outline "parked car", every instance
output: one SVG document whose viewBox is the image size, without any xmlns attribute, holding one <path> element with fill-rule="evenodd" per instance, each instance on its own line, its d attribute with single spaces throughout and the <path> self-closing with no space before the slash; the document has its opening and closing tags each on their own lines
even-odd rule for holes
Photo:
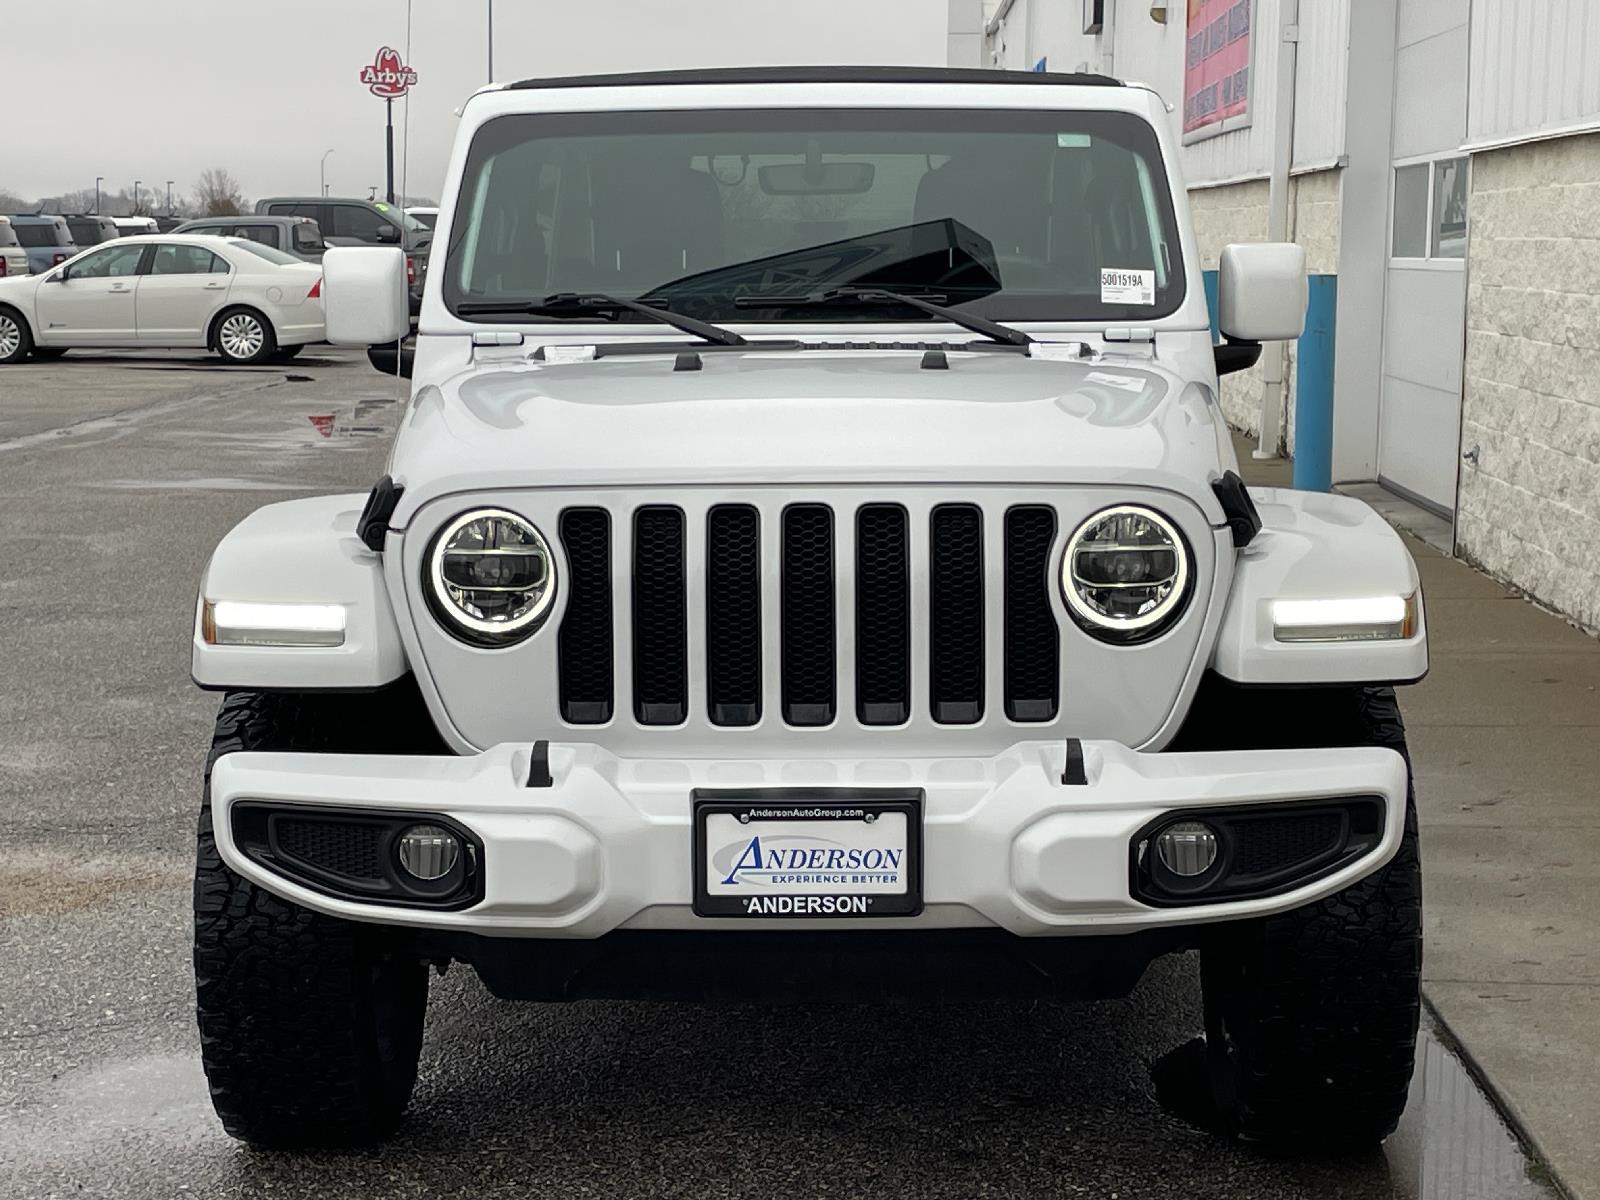
<svg viewBox="0 0 1600 1200">
<path fill-rule="evenodd" d="M 503 999 L 1126 995 L 1156 956 L 1197 950 L 1209 1048 L 1195 1062 L 1219 1125 L 1257 1142 L 1315 1151 L 1373 1145 L 1394 1129 L 1406 1103 L 1418 1028 L 1421 921 L 1417 820 L 1395 688 L 1428 672 L 1419 572 L 1396 531 L 1356 498 L 1244 486 L 1217 398 L 1219 379 L 1301 332 L 1308 290 L 1303 249 L 1269 242 L 1220 248 L 1214 342 L 1176 134 L 1161 96 L 1099 76 L 832 66 L 534 80 L 479 94 L 464 106 L 443 199 L 454 235 L 426 290 L 408 412 L 372 491 L 262 507 L 221 540 L 200 582 L 189 666 L 198 684 L 223 693 L 200 804 L 194 952 L 202 1057 L 215 1107 L 232 1135 L 271 1149 L 374 1142 L 398 1128 L 416 1077 L 431 966 L 465 962 Z M 398 250 L 335 247 L 325 255 L 329 335 L 338 345 L 390 344 L 406 332 L 404 267 Z"/>
<path fill-rule="evenodd" d="M 117 238 L 122 234 L 112 217 L 87 214 L 63 214 L 75 242 L 79 249 L 86 249 Z"/>
<path fill-rule="evenodd" d="M 29 274 L 30 266 L 27 252 L 21 245 L 8 217 L 0 215 L 0 278 L 13 277 Z"/>
<path fill-rule="evenodd" d="M 87 251 L 39 276 L 0 280 L 0 365 L 18 362 L 32 352 L 52 358 L 71 348 L 210 348 L 231 364 L 252 364 L 274 357 L 292 358 L 305 344 L 324 340 L 320 269 L 272 249 L 239 239 L 180 235 L 122 238 Z"/>
<path fill-rule="evenodd" d="M 338 197 L 272 197 L 258 201 L 255 207 L 258 214 L 307 217 L 316 221 L 328 245 L 355 244 L 399 246 L 404 252 L 413 315 L 419 310 L 433 231 L 395 206 L 379 201 Z"/>
<path fill-rule="evenodd" d="M 50 214 L 12 214 L 10 219 L 13 230 L 21 246 L 26 249 L 31 271 L 37 274 L 63 262 L 79 251 L 64 217 Z"/>
<path fill-rule="evenodd" d="M 436 227 L 439 211 L 437 207 L 421 206 L 414 206 L 404 209 L 407 215 L 432 232 Z"/>
<path fill-rule="evenodd" d="M 189 218 L 175 215 L 158 215 L 153 218 L 157 225 L 157 231 L 161 233 L 176 232 Z"/>
<path fill-rule="evenodd" d="M 326 246 L 317 222 L 307 217 L 255 215 L 251 216 L 212 217 L 190 220 L 173 232 L 204 234 L 248 239 L 286 252 L 303 261 L 319 264 Z"/>
<path fill-rule="evenodd" d="M 112 217 L 121 236 L 137 236 L 160 233 L 157 221 L 152 217 L 144 216 Z"/>
</svg>

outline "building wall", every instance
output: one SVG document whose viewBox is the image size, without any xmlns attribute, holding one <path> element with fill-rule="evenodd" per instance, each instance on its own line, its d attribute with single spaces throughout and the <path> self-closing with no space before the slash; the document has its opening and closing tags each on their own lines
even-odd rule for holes
<svg viewBox="0 0 1600 1200">
<path fill-rule="evenodd" d="M 1223 186 L 1191 189 L 1188 197 L 1203 271 L 1216 270 L 1223 246 L 1231 242 L 1267 240 L 1269 183 L 1264 179 Z M 1294 176 L 1291 181 L 1289 236 L 1306 248 L 1308 272 L 1315 274 L 1338 274 L 1339 262 L 1339 237 L 1341 214 L 1341 174 L 1338 170 L 1322 170 Z M 1221 382 L 1222 411 L 1229 422 L 1254 437 L 1260 434 L 1263 378 L 1260 364 L 1253 368 L 1224 377 Z M 1281 426 L 1292 450 L 1296 346 L 1290 346 Z"/>
<path fill-rule="evenodd" d="M 1600 628 L 1600 294 L 1600 133 L 1531 143 L 1480 153 L 1473 159 L 1463 438 L 1464 449 L 1456 533 L 1460 553 L 1590 628 Z"/>
<path fill-rule="evenodd" d="M 1469 70 L 1468 145 L 1492 145 L 1572 127 L 1600 124 L 1600 27 L 1594 0 L 1472 0 Z"/>
</svg>

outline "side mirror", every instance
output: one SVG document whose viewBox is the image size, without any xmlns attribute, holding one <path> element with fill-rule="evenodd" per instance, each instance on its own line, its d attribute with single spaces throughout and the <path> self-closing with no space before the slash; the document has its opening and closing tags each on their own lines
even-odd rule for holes
<svg viewBox="0 0 1600 1200">
<path fill-rule="evenodd" d="M 404 252 L 394 247 L 338 247 L 329 249 L 323 256 L 323 300 L 327 338 L 333 344 L 365 347 L 380 343 L 397 341 L 410 331 L 409 303 Z"/>
<path fill-rule="evenodd" d="M 396 226 L 385 223 L 379 225 L 375 231 L 374 236 L 377 242 L 387 244 L 399 244 L 402 240 L 401 230 Z"/>
<path fill-rule="evenodd" d="M 1225 245 L 1220 256 L 1218 283 L 1218 328 L 1228 341 L 1253 343 L 1298 339 L 1303 332 L 1308 301 L 1308 286 L 1304 248 L 1294 243 L 1245 243 Z"/>
</svg>

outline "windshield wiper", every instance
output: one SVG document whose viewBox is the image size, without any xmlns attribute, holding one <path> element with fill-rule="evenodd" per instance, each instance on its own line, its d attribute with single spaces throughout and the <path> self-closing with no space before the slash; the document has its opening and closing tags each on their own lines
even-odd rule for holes
<svg viewBox="0 0 1600 1200">
<path fill-rule="evenodd" d="M 747 339 L 731 330 L 641 302 L 602 294 L 565 292 L 549 295 L 540 300 L 515 300 L 460 303 L 455 310 L 461 316 L 520 315 L 546 316 L 566 319 L 614 314 L 626 311 L 638 313 L 714 344 L 735 346 L 748 344 Z"/>
<path fill-rule="evenodd" d="M 833 305 L 845 301 L 856 301 L 866 304 L 891 306 L 896 305 L 909 306 L 943 319 L 1002 344 L 1027 346 L 1036 340 L 1023 331 L 913 295 L 871 287 L 842 286 L 808 294 L 747 294 L 734 298 L 734 306 L 742 308 L 764 308 L 817 307 Z"/>
</svg>

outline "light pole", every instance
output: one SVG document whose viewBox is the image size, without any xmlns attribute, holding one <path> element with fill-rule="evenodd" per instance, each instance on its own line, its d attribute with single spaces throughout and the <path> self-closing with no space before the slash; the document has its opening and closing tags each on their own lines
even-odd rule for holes
<svg viewBox="0 0 1600 1200">
<path fill-rule="evenodd" d="M 129 215 L 137 215 L 137 210 L 139 206 L 139 190 L 142 180 L 134 180 L 134 187 L 132 209 Z"/>
<path fill-rule="evenodd" d="M 95 184 L 95 197 L 94 214 L 98 216 L 100 207 L 100 197 L 101 187 L 104 177 L 96 177 Z"/>
<path fill-rule="evenodd" d="M 172 188 L 174 181 L 170 179 L 166 181 L 167 191 L 167 200 L 168 216 L 171 217 L 173 213 Z"/>
<path fill-rule="evenodd" d="M 330 148 L 323 153 L 319 167 L 319 174 L 320 194 L 324 196 L 328 195 L 328 188 L 325 177 L 325 168 L 326 158 L 334 152 L 334 148 Z"/>
<path fill-rule="evenodd" d="M 488 61 L 488 82 L 493 83 L 495 78 L 494 61 L 494 0 L 487 0 L 487 39 Z"/>
</svg>

